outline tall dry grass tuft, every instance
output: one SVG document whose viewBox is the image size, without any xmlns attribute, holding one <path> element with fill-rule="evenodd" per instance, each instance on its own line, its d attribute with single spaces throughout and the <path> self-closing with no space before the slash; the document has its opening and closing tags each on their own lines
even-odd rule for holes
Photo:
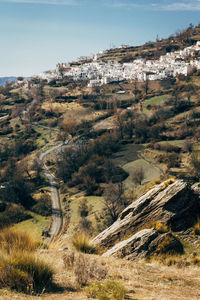
<svg viewBox="0 0 200 300">
<path fill-rule="evenodd" d="M 91 243 L 89 236 L 85 233 L 84 232 L 80 232 L 76 234 L 75 234 L 72 241 L 73 245 L 77 251 L 90 254 L 96 254 L 98 253 L 98 249 L 95 245 Z"/>
<path fill-rule="evenodd" d="M 38 247 L 38 243 L 27 233 L 10 229 L 5 229 L 0 234 L 0 288 L 7 288 L 26 293 L 30 293 L 41 292 L 52 285 L 53 277 L 53 270 L 51 266 L 42 260 L 38 258 L 37 254 L 33 251 Z"/>
<path fill-rule="evenodd" d="M 13 251 L 19 250 L 28 251 L 33 251 L 37 249 L 38 243 L 34 240 L 30 234 L 18 230 L 14 230 L 10 228 L 7 228 L 0 232 L 0 248 L 8 253 L 10 253 Z"/>
</svg>

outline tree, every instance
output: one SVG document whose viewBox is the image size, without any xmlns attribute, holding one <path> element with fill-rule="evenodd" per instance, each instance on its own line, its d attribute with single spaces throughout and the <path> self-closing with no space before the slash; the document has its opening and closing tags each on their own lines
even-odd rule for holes
<svg viewBox="0 0 200 300">
<path fill-rule="evenodd" d="M 115 123 L 121 139 L 125 138 L 124 137 L 124 133 L 125 121 L 124 116 L 122 112 L 117 112 L 115 116 Z"/>
<path fill-rule="evenodd" d="M 62 80 L 64 77 L 65 69 L 63 65 L 64 64 L 59 64 L 58 67 L 59 76 L 60 76 Z"/>
<path fill-rule="evenodd" d="M 88 202 L 86 198 L 84 198 L 81 202 L 78 208 L 78 212 L 81 218 L 80 222 L 79 223 L 79 228 L 80 230 L 85 232 L 89 234 L 93 232 L 92 222 L 87 218 L 89 213 L 92 209 L 92 206 L 88 206 Z"/>
<path fill-rule="evenodd" d="M 19 81 L 23 81 L 24 79 L 24 77 L 20 76 L 16 79 Z"/>
<path fill-rule="evenodd" d="M 116 221 L 118 217 L 120 212 L 128 205 L 127 200 L 124 196 L 124 186 L 122 182 L 115 184 L 114 184 L 110 182 L 105 189 L 103 195 L 104 199 L 104 203 L 108 213 L 112 220 L 112 222 Z"/>
<path fill-rule="evenodd" d="M 194 174 L 199 180 L 200 174 L 200 158 L 197 151 L 193 151 L 191 157 L 191 165 L 194 172 Z"/>
<path fill-rule="evenodd" d="M 7 186 L 7 188 L 3 190 L 2 194 L 2 198 L 4 201 L 17 203 L 20 204 L 26 208 L 30 208 L 34 203 L 34 201 L 31 195 L 33 190 L 33 187 L 29 179 L 28 181 L 24 174 L 26 172 L 27 174 L 27 166 L 24 165 L 26 164 L 20 163 L 22 164 L 17 164 L 14 160 L 10 160 L 4 174 L 0 179 L 2 182 L 6 182 Z"/>
<path fill-rule="evenodd" d="M 141 167 L 140 167 L 136 169 L 132 176 L 132 180 L 133 180 L 135 184 L 141 185 L 143 180 L 144 180 L 145 173 L 143 168 Z"/>
<path fill-rule="evenodd" d="M 145 95 L 149 94 L 148 93 L 149 87 L 149 80 L 147 76 L 145 82 L 144 87 Z"/>
</svg>

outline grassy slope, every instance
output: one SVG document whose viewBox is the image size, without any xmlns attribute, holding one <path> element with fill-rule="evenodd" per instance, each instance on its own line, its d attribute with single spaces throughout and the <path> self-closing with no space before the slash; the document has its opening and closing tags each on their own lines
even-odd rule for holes
<svg viewBox="0 0 200 300">
<path fill-rule="evenodd" d="M 71 197 L 71 206 L 70 204 L 71 214 L 70 225 L 67 232 L 68 236 L 72 236 L 76 231 L 76 228 L 81 219 L 80 216 L 78 212 L 78 208 L 82 200 L 84 196 L 78 195 L 74 196 L 76 197 Z M 84 197 L 85 198 L 87 199 L 89 208 L 91 205 L 91 210 L 89 213 L 88 219 L 92 222 L 93 227 L 95 228 L 95 213 L 100 213 L 104 206 L 103 201 L 103 197 L 91 196 L 86 196 L 88 197 Z"/>
<path fill-rule="evenodd" d="M 130 174 L 129 176 L 124 182 L 127 188 L 132 188 L 135 186 L 133 180 L 132 181 L 132 176 L 133 176 L 135 171 L 139 168 L 143 168 L 144 172 L 144 179 L 142 183 L 147 183 L 159 178 L 161 173 L 159 169 L 143 159 L 139 159 L 124 165 L 123 168 L 126 171 Z"/>
</svg>

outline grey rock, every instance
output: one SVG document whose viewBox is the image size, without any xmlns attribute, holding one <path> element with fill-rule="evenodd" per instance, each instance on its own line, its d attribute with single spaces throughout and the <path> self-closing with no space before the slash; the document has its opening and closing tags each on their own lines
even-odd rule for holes
<svg viewBox="0 0 200 300">
<path fill-rule="evenodd" d="M 159 233 L 154 229 L 144 229 L 133 235 L 132 237 L 117 244 L 103 254 L 104 257 L 113 256 L 119 258 L 125 258 L 129 260 L 141 259 L 149 257 L 153 254 L 174 253 L 183 253 L 183 247 L 179 240 L 174 237 L 171 233 L 162 233 L 164 234 Z"/>
<path fill-rule="evenodd" d="M 122 240 L 131 235 L 145 228 L 154 221 L 158 221 L 170 226 L 173 231 L 177 231 L 185 230 L 191 226 L 192 226 L 192 220 L 200 211 L 200 204 L 199 197 L 187 184 L 187 183 L 181 180 L 177 180 L 177 181 L 169 185 L 162 183 L 157 185 L 130 205 L 124 210 L 122 212 L 116 222 L 93 239 L 93 243 L 111 248 L 117 241 Z"/>
</svg>

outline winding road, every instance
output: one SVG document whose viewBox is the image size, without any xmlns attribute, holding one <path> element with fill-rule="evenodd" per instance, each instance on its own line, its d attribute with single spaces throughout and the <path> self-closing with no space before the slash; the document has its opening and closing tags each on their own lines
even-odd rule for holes
<svg viewBox="0 0 200 300">
<path fill-rule="evenodd" d="M 52 221 L 50 229 L 48 233 L 48 238 L 49 236 L 51 242 L 53 240 L 52 239 L 58 235 L 62 228 L 63 222 L 63 215 L 62 213 L 58 190 L 56 181 L 55 176 L 51 174 L 47 167 L 45 163 L 45 157 L 51 153 L 61 148 L 69 143 L 70 139 L 69 139 L 64 142 L 58 142 L 56 145 L 42 153 L 39 157 L 38 161 L 42 168 L 42 171 L 44 175 L 48 180 L 50 185 L 51 191 L 52 213 Z M 36 99 L 34 99 L 29 105 L 22 113 L 22 119 L 24 120 L 26 116 L 26 115 L 36 103 Z M 46 126 L 38 124 L 37 122 L 33 122 L 32 125 L 35 126 L 42 127 L 46 129 L 50 129 L 52 130 L 59 131 L 58 129 L 50 128 Z"/>
<path fill-rule="evenodd" d="M 39 162 L 42 167 L 43 172 L 44 176 L 48 179 L 51 189 L 51 193 L 52 211 L 52 223 L 49 232 L 49 236 L 51 240 L 58 235 L 61 229 L 62 229 L 63 219 L 63 218 L 60 201 L 58 192 L 56 180 L 54 176 L 49 171 L 44 161 L 45 157 L 52 152 L 56 151 L 57 150 L 67 144 L 69 142 L 68 140 L 65 144 L 61 143 L 60 143 L 48 150 L 42 153 L 39 157 Z"/>
</svg>

